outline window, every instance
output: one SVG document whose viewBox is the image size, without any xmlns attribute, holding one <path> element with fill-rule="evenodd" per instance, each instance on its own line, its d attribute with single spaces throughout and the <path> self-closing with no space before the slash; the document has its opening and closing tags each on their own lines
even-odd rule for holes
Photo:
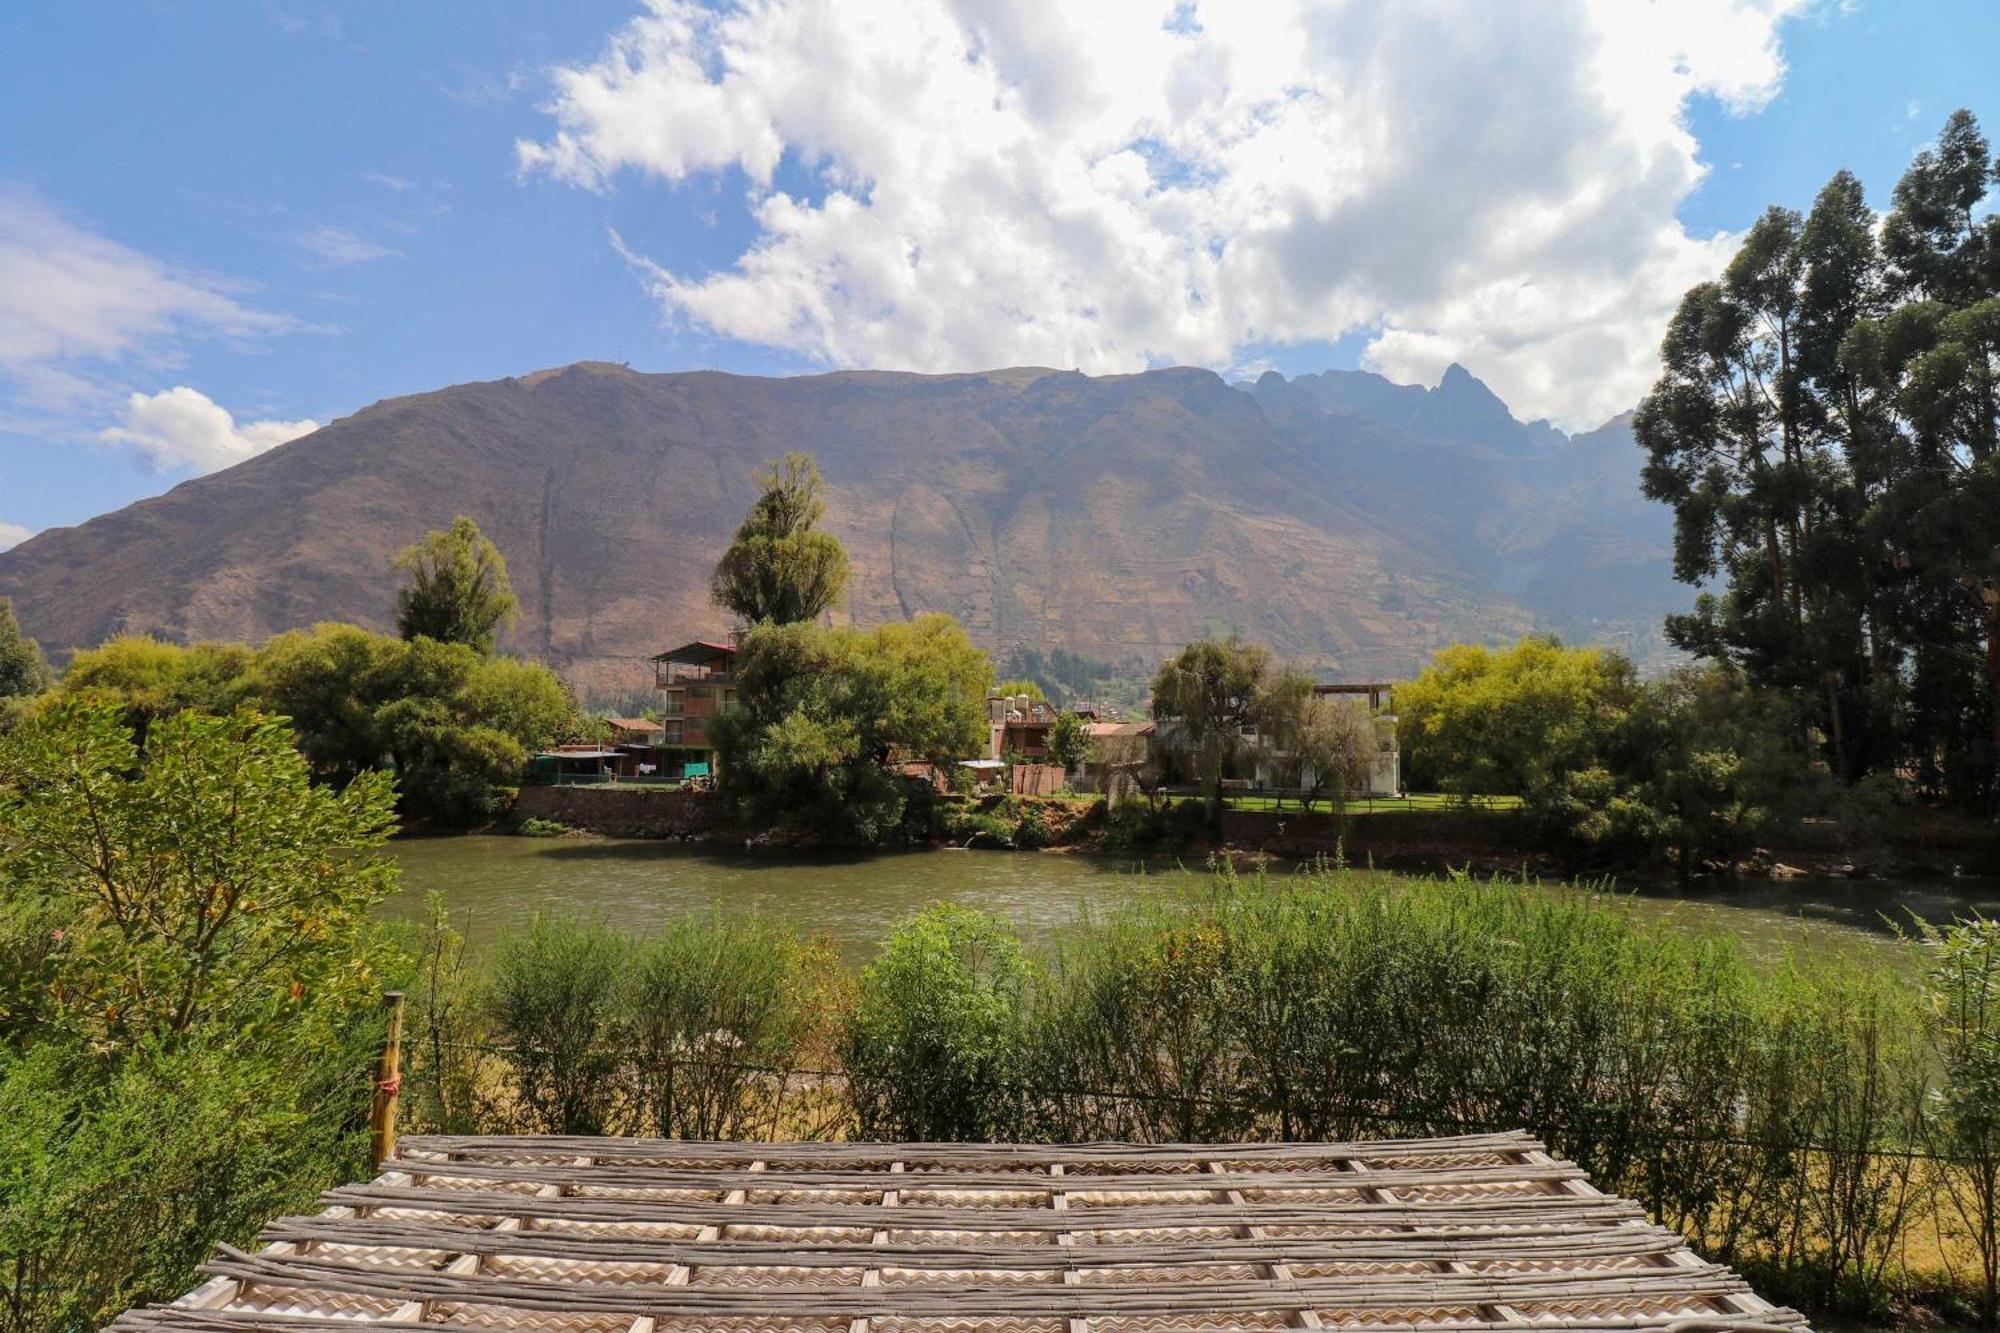
<svg viewBox="0 0 2000 1333">
<path fill-rule="evenodd" d="M 684 692 L 679 689 L 669 689 L 665 694 L 662 711 L 663 717 L 671 719 L 681 718 L 684 714 Z"/>
</svg>

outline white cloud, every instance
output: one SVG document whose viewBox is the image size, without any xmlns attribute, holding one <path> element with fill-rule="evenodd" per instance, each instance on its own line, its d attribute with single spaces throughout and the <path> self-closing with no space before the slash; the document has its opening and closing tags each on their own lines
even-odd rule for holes
<svg viewBox="0 0 2000 1333">
<path fill-rule="evenodd" d="M 35 534 L 33 530 L 21 524 L 0 520 L 0 551 L 6 550 L 25 541 Z"/>
<path fill-rule="evenodd" d="M 153 395 L 134 393 L 127 400 L 123 425 L 101 431 L 101 440 L 140 448 L 163 471 L 189 465 L 202 474 L 228 467 L 319 428 L 314 420 L 237 422 L 229 411 L 191 387 L 177 386 Z"/>
<path fill-rule="evenodd" d="M 203 337 L 249 337 L 294 329 L 297 322 L 245 306 L 226 284 L 210 276 L 183 270 L 84 229 L 34 193 L 0 186 L 0 377 L 12 383 L 17 399 L 43 407 L 59 407 L 102 391 L 98 378 L 106 367 L 130 360 L 169 360 L 181 341 Z"/>
<path fill-rule="evenodd" d="M 1400 378 L 1432 379 L 1450 359 L 1463 360 L 1524 413 L 1587 425 L 1631 404 L 1652 378 L 1660 329 L 1682 290 L 1718 269 L 1731 241 L 1688 234 L 1674 213 L 1704 172 L 1683 114 L 1691 96 L 1710 95 L 1740 114 L 1765 104 L 1783 79 L 1779 24 L 1810 0 L 1552 0 L 1499 6 L 1483 0 L 1290 0 L 1258 5 L 1122 0 L 726 0 L 651 0 L 594 62 L 556 70 L 552 134 L 518 145 L 522 169 L 597 190 L 629 172 L 674 182 L 742 170 L 758 234 L 730 268 L 693 273 L 632 256 L 666 312 L 728 336 L 801 351 L 832 364 L 944 369 L 1031 362 L 1109 372 L 1174 361 L 1228 367 L 1252 344 L 1302 342 L 1373 328 L 1369 362 Z"/>
<path fill-rule="evenodd" d="M 323 263 L 340 266 L 354 266 L 385 258 L 400 256 L 401 252 L 365 239 L 346 229 L 334 226 L 320 226 L 299 234 L 295 239 L 298 245 Z"/>
</svg>

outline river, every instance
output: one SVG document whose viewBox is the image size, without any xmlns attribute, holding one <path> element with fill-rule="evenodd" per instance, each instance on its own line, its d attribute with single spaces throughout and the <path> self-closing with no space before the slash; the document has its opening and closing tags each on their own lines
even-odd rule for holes
<svg viewBox="0 0 2000 1333">
<path fill-rule="evenodd" d="M 1079 856 L 991 851 L 938 851 L 846 857 L 779 857 L 648 841 L 466 836 L 404 840 L 394 844 L 405 887 L 386 907 L 395 917 L 420 918 L 427 896 L 436 891 L 476 952 L 500 934 L 524 926 L 538 909 L 574 912 L 638 932 L 673 916 L 719 908 L 764 910 L 831 938 L 850 961 L 864 962 L 891 923 L 932 901 L 948 900 L 1004 914 L 1030 938 L 1072 921 L 1079 913 L 1195 874 L 1169 866 L 1142 873 L 1138 867 Z M 1908 956 L 1887 924 L 1914 915 L 1937 921 L 1971 911 L 2000 914 L 2000 885 L 1988 880 L 1888 881 L 1796 880 L 1747 883 L 1690 897 L 1646 892 L 1634 897 L 1637 911 L 1693 926 L 1717 926 L 1742 937 L 1761 955 L 1790 948 L 1894 963 Z"/>
</svg>

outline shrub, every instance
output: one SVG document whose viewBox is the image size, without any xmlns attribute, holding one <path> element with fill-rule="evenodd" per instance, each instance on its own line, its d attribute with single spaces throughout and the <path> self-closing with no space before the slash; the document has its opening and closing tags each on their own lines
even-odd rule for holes
<svg viewBox="0 0 2000 1333">
<path fill-rule="evenodd" d="M 976 1140 L 1004 1136 L 1028 968 L 1017 940 L 1001 919 L 960 907 L 939 903 L 897 925 L 861 976 L 859 997 L 844 1035 L 842 1052 L 861 1136 L 917 1140 Z"/>
<path fill-rule="evenodd" d="M 566 836 L 574 830 L 559 821 L 534 817 L 530 817 L 520 821 L 516 826 L 516 833 L 520 836 L 535 838 L 553 838 Z"/>
<path fill-rule="evenodd" d="M 504 938 L 494 958 L 488 1004 L 495 1035 L 505 1044 L 520 1113 L 531 1133 L 594 1134 L 606 1132 L 619 1110 L 618 1059 L 611 1039 L 617 1020 L 617 1001 L 631 953 L 630 941 L 609 927 L 538 913 L 527 930 Z"/>
<path fill-rule="evenodd" d="M 637 945 L 637 956 L 620 996 L 622 1027 L 634 1073 L 640 1120 L 647 1131 L 673 1137 L 708 1140 L 749 1137 L 767 1126 L 782 1086 L 769 1071 L 796 1069 L 824 1042 L 835 963 L 826 943 L 802 939 L 792 928 L 766 917 L 681 918 Z"/>
</svg>

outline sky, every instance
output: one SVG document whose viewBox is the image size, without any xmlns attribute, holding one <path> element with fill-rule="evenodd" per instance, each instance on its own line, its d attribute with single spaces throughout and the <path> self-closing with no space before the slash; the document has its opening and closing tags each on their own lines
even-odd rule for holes
<svg viewBox="0 0 2000 1333">
<path fill-rule="evenodd" d="M 1426 384 L 1460 361 L 1527 417 L 1585 429 L 1634 404 L 1655 375 L 1659 332 L 1682 291 L 1720 271 L 1742 230 L 1772 203 L 1803 209 L 1834 170 L 1856 171 L 1876 208 L 1954 107 L 1967 106 L 2000 138 L 2000 7 L 1987 0 L 1285 0 L 1239 3 L 1018 0 L 179 0 L 26 0 L 0 8 L 0 549 L 235 463 L 383 398 L 583 360 L 780 375 L 858 366 L 945 372 L 1029 363 L 1111 374 L 1188 363 L 1235 375 L 1359 367 Z"/>
</svg>

